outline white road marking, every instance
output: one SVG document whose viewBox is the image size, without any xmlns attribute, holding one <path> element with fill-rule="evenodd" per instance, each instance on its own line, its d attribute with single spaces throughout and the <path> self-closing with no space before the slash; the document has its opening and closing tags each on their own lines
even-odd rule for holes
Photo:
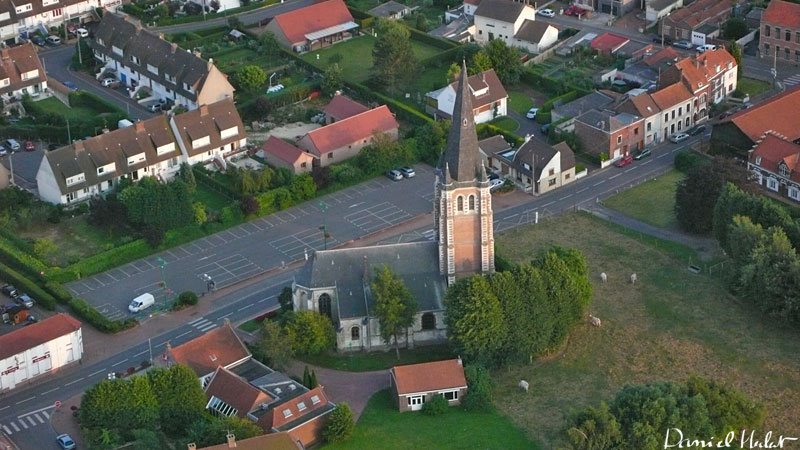
<svg viewBox="0 0 800 450">
<path fill-rule="evenodd" d="M 9 435 L 13 434 L 11 430 L 4 425 L 3 424 L 2 428 L 7 435 Z"/>
<path fill-rule="evenodd" d="M 253 304 L 249 304 L 247 305 L 246 305 L 238 309 L 238 311 L 242 311 L 253 306 Z"/>
<path fill-rule="evenodd" d="M 56 388 L 54 388 L 44 392 L 41 392 L 40 395 L 44 395 L 55 391 L 59 389 L 57 386 Z M 49 409 L 50 407 L 46 408 L 44 409 Z"/>
<path fill-rule="evenodd" d="M 192 333 L 192 331 L 188 331 L 186 332 L 176 336 L 176 339 L 182 337 L 191 333 Z"/>
<path fill-rule="evenodd" d="M 231 315 L 234 312 L 229 312 L 231 313 L 228 313 L 220 317 L 220 319 L 222 319 Z"/>
<path fill-rule="evenodd" d="M 609 178 L 609 179 L 613 179 L 623 174 L 619 173 L 614 175 L 610 177 Z"/>
<path fill-rule="evenodd" d="M 111 367 L 115 367 L 116 366 L 124 363 L 128 361 L 128 358 L 125 359 L 120 361 L 114 364 L 113 363 Z"/>
<path fill-rule="evenodd" d="M 16 402 L 16 404 L 20 404 L 31 400 L 35 398 L 36 397 L 31 397 L 29 398 L 28 398 L 24 400 Z"/>
<path fill-rule="evenodd" d="M 133 356 L 133 357 L 137 357 L 144 354 L 148 352 L 148 350 L 144 350 L 144 351 L 138 353 L 134 355 Z"/>
<path fill-rule="evenodd" d="M 107 369 L 101 369 L 88 375 L 89 379 L 90 378 L 101 373 L 107 372 Z"/>
<path fill-rule="evenodd" d="M 599 186 L 599 185 L 604 183 L 607 180 L 602 180 L 597 183 L 593 184 L 593 187 Z"/>
</svg>

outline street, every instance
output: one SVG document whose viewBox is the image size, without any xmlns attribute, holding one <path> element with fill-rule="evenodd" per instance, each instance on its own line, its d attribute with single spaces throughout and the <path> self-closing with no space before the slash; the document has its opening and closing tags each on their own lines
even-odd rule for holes
<svg viewBox="0 0 800 450">
<path fill-rule="evenodd" d="M 256 24 L 265 19 L 315 3 L 315 0 L 292 0 L 286 1 L 282 0 L 280 3 L 262 8 L 233 15 L 245 25 L 251 25 Z M 155 32 L 167 33 L 190 32 L 210 28 L 222 26 L 227 26 L 230 15 L 202 21 L 153 28 Z"/>
</svg>

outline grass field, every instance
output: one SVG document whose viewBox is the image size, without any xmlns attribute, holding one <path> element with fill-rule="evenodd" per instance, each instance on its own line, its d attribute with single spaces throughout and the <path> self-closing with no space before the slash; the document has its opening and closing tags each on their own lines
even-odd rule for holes
<svg viewBox="0 0 800 450">
<path fill-rule="evenodd" d="M 65 266 L 81 259 L 109 249 L 119 244 L 119 237 L 113 236 L 92 226 L 87 223 L 87 215 L 62 220 L 59 224 L 52 224 L 48 222 L 29 226 L 24 229 L 15 231 L 19 237 L 26 239 L 47 239 L 56 244 L 58 251 L 46 258 L 52 265 Z"/>
<path fill-rule="evenodd" d="M 430 416 L 419 413 L 401 413 L 394 407 L 388 389 L 377 393 L 371 398 L 357 424 L 354 434 L 350 440 L 342 444 L 324 446 L 325 449 L 371 450 L 376 449 L 386 450 L 431 449 L 443 450 L 450 449 L 458 449 L 537 450 L 537 446 L 526 438 L 524 431 L 514 427 L 507 418 L 495 412 L 482 413 L 465 411 L 461 408 L 451 408 L 447 413 L 437 416 Z"/>
<path fill-rule="evenodd" d="M 98 113 L 107 112 L 109 113 L 116 112 L 109 109 L 104 109 L 102 105 L 98 104 L 98 110 L 94 110 L 90 108 L 78 107 L 68 107 L 63 103 L 54 97 L 50 97 L 36 102 L 36 105 L 51 113 L 57 114 L 71 121 L 85 121 L 87 117 L 92 117 L 97 115 Z"/>
<path fill-rule="evenodd" d="M 745 93 L 752 97 L 763 93 L 769 91 L 771 87 L 770 83 L 763 81 L 745 77 L 741 77 L 737 82 L 737 91 Z"/>
<path fill-rule="evenodd" d="M 524 93 L 511 90 L 513 91 L 508 91 L 509 98 L 508 101 L 508 107 L 512 110 L 520 114 L 525 114 L 534 104 L 532 99 Z"/>
<path fill-rule="evenodd" d="M 633 238 L 597 218 L 581 213 L 568 215 L 496 236 L 498 252 L 512 261 L 527 261 L 539 251 L 551 245 L 577 248 L 586 256 L 594 291 L 590 312 L 603 320 L 602 329 L 580 324 L 574 329 L 563 352 L 530 365 L 505 368 L 495 373 L 495 404 L 546 450 L 563 446 L 562 431 L 568 415 L 587 406 L 610 400 L 624 384 L 666 380 L 684 381 L 691 374 L 706 376 L 733 385 L 767 407 L 768 413 L 764 429 L 787 435 L 797 434 L 797 406 L 800 402 L 800 362 L 797 358 L 797 345 L 800 333 L 785 328 L 729 295 L 719 279 L 688 273 L 686 256 L 691 252 L 674 244 L 656 246 Z M 530 382 L 530 393 L 522 396 L 516 385 L 521 378 Z M 639 282 L 635 286 L 625 281 L 631 272 L 637 272 Z M 608 283 L 598 283 L 600 271 L 608 273 Z"/>
<path fill-rule="evenodd" d="M 684 177 L 683 173 L 673 170 L 653 180 L 648 181 L 636 187 L 627 190 L 604 201 L 604 205 L 649 224 L 663 228 L 677 229 L 677 224 L 674 213 L 675 193 L 677 185 Z"/>
<path fill-rule="evenodd" d="M 207 210 L 213 210 L 218 211 L 224 207 L 230 205 L 232 201 L 231 199 L 210 189 L 202 184 L 198 183 L 192 200 L 196 202 L 201 202 L 205 205 Z"/>
<path fill-rule="evenodd" d="M 358 372 L 370 371 L 387 369 L 397 365 L 411 364 L 452 358 L 455 356 L 450 348 L 446 346 L 426 346 L 413 349 L 400 349 L 400 360 L 397 359 L 394 349 L 389 351 L 364 353 L 359 352 L 347 353 L 324 353 L 319 355 L 300 357 L 305 362 L 315 365 L 340 370 Z"/>
<path fill-rule="evenodd" d="M 516 132 L 520 126 L 518 122 L 513 118 L 508 116 L 504 116 L 491 121 L 491 125 L 492 124 L 504 130 L 508 131 L 512 133 Z"/>
</svg>

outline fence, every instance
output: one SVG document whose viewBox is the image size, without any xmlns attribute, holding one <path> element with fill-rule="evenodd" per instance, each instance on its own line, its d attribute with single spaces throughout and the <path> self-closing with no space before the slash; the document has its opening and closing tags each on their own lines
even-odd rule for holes
<svg viewBox="0 0 800 450">
<path fill-rule="evenodd" d="M 524 63 L 525 67 L 531 64 L 539 63 L 543 61 L 553 55 L 554 52 L 570 40 L 568 39 L 564 39 L 543 52 L 531 58 Z"/>
<path fill-rule="evenodd" d="M 755 29 L 741 38 L 737 40 L 736 39 L 736 43 L 742 48 L 746 45 L 755 40 L 755 36 L 759 29 Z"/>
</svg>

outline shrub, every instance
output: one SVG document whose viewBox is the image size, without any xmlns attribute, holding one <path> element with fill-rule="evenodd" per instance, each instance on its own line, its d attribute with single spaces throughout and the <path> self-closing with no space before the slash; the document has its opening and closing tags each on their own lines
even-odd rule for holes
<svg viewBox="0 0 800 450">
<path fill-rule="evenodd" d="M 696 152 L 689 150 L 682 150 L 675 156 L 674 165 L 677 170 L 684 173 L 689 173 L 692 169 L 711 162 L 708 158 Z"/>
<path fill-rule="evenodd" d="M 326 427 L 323 432 L 323 437 L 327 443 L 336 443 L 345 441 L 351 437 L 355 427 L 355 423 L 352 411 L 346 402 L 341 402 L 336 405 L 335 409 L 331 413 Z"/>
<path fill-rule="evenodd" d="M 465 409 L 474 411 L 487 410 L 492 407 L 492 381 L 487 369 L 482 366 L 476 365 L 469 365 L 465 367 L 465 373 L 468 383 L 468 391 L 462 401 Z"/>
<path fill-rule="evenodd" d="M 81 299 L 72 299 L 69 303 L 70 308 L 80 317 L 85 320 L 101 332 L 110 333 L 114 333 L 134 327 L 138 323 L 134 318 L 129 318 L 122 321 L 117 320 L 113 321 L 109 320 L 90 305 Z"/>
<path fill-rule="evenodd" d="M 178 296 L 177 303 L 179 305 L 188 306 L 192 306 L 198 304 L 198 298 L 197 294 L 191 291 L 184 291 Z"/>
<path fill-rule="evenodd" d="M 0 264 L 0 276 L 10 283 L 15 285 L 20 291 L 25 292 L 31 295 L 37 303 L 46 309 L 51 310 L 55 309 L 56 302 L 55 298 L 45 291 L 29 278 L 4 264 Z"/>
<path fill-rule="evenodd" d="M 427 415 L 434 416 L 441 415 L 447 412 L 449 408 L 448 402 L 443 395 L 434 394 L 432 399 L 428 401 L 423 405 L 422 412 Z"/>
</svg>

